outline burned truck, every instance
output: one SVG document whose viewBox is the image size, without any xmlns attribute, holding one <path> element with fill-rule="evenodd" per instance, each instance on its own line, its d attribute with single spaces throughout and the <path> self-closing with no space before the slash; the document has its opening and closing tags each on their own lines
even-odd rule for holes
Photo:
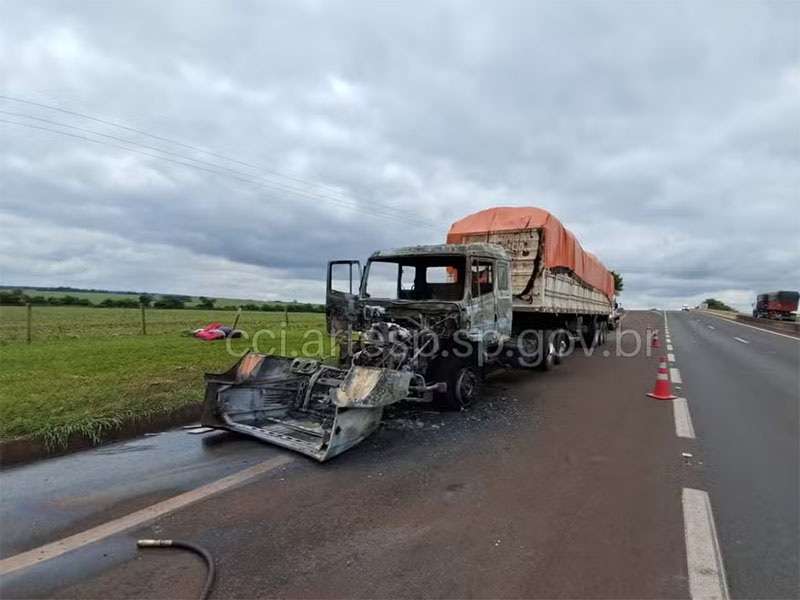
<svg viewBox="0 0 800 600">
<path fill-rule="evenodd" d="M 591 346 L 604 343 L 612 306 L 613 278 L 596 258 L 582 250 L 576 239 L 548 212 L 532 208 L 497 208 L 468 217 L 452 225 L 446 244 L 404 247 L 372 253 L 363 269 L 357 260 L 330 261 L 327 274 L 326 319 L 328 330 L 340 347 L 338 364 L 323 364 L 320 360 L 248 353 L 227 372 L 207 375 L 202 425 L 244 433 L 325 461 L 367 438 L 379 425 L 385 407 L 398 402 L 430 402 L 444 409 L 466 409 L 479 397 L 486 372 L 495 367 L 529 368 L 549 371 L 578 343 Z"/>
</svg>

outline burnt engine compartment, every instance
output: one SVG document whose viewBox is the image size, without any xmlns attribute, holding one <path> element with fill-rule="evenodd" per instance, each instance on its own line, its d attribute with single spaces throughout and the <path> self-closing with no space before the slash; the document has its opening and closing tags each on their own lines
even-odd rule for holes
<svg viewBox="0 0 800 600">
<path fill-rule="evenodd" d="M 414 383 L 416 387 L 425 386 L 425 373 L 429 371 L 430 362 L 436 357 L 443 347 L 449 345 L 460 324 L 459 312 L 452 310 L 439 310 L 428 313 L 419 310 L 387 309 L 382 306 L 366 306 L 364 311 L 370 323 L 359 339 L 357 349 L 352 355 L 352 363 L 356 365 L 391 369 L 415 374 Z"/>
</svg>

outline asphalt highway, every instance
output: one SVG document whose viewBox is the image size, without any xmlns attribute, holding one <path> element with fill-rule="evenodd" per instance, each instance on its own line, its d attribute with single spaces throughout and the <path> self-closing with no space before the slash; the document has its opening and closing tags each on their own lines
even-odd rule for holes
<svg viewBox="0 0 800 600">
<path fill-rule="evenodd" d="M 714 502 L 714 513 L 731 596 L 735 598 L 800 598 L 800 496 L 800 452 L 798 410 L 800 406 L 800 340 L 756 329 L 709 315 L 692 311 L 667 313 L 675 359 L 671 366 L 679 370 L 696 434 L 695 461 L 704 463 L 694 471 L 700 486 L 707 490 Z"/>
<path fill-rule="evenodd" d="M 118 598 L 192 597 L 203 579 L 203 564 L 193 555 L 167 550 L 136 550 L 136 538 L 182 538 L 206 546 L 216 558 L 218 575 L 213 598 L 472 597 L 521 598 L 688 598 L 698 589 L 725 589 L 721 571 L 708 562 L 716 547 L 715 522 L 731 597 L 797 597 L 797 474 L 798 342 L 759 332 L 729 344 L 724 322 L 692 313 L 664 313 L 632 312 L 623 319 L 624 336 L 614 335 L 590 357 L 577 353 L 550 373 L 503 371 L 491 375 L 485 399 L 469 411 L 445 414 L 424 406 L 397 407 L 388 414 L 383 427 L 363 444 L 325 464 L 252 440 L 220 432 L 197 436 L 178 430 L 0 472 L 0 593 L 1 597 Z M 675 403 L 648 399 L 669 328 L 673 369 L 680 369 L 672 389 L 687 399 L 696 439 L 679 437 Z M 708 528 L 687 503 L 687 488 L 707 499 L 714 516 Z M 648 327 L 661 329 L 662 349 L 650 352 L 635 345 Z"/>
</svg>

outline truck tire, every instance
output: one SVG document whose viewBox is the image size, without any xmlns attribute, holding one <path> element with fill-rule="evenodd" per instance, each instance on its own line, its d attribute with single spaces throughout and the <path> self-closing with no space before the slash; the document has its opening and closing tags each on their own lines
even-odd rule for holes
<svg viewBox="0 0 800 600">
<path fill-rule="evenodd" d="M 447 382 L 447 391 L 436 395 L 437 405 L 447 410 L 463 410 L 472 405 L 480 396 L 482 392 L 483 382 L 482 374 L 478 367 L 463 360 L 453 359 L 455 360 L 444 360 L 436 371 L 438 375 L 437 380 Z"/>
<path fill-rule="evenodd" d="M 584 345 L 588 348 L 592 348 L 598 344 L 599 334 L 599 323 L 595 320 L 588 324 L 587 324 L 581 334 Z"/>
<path fill-rule="evenodd" d="M 543 351 L 543 355 L 539 358 L 541 359 L 537 367 L 540 370 L 544 372 L 551 371 L 554 367 L 556 363 L 556 356 L 555 345 L 549 341 L 549 335 L 546 335 Z"/>
<path fill-rule="evenodd" d="M 597 341 L 597 346 L 601 346 L 605 345 L 607 338 L 607 324 L 604 322 L 602 322 L 597 325 L 599 325 Z"/>
<path fill-rule="evenodd" d="M 565 353 L 569 346 L 569 341 L 567 338 L 568 334 L 564 331 L 562 331 L 554 338 L 555 351 L 554 364 L 558 365 L 562 363 L 565 357 Z"/>
</svg>

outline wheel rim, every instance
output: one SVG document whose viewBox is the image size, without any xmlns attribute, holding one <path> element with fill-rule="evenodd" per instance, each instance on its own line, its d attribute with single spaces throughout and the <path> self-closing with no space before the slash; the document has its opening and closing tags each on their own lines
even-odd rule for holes
<svg viewBox="0 0 800 600">
<path fill-rule="evenodd" d="M 463 369 L 459 375 L 456 387 L 456 396 L 459 402 L 462 406 L 466 406 L 472 403 L 476 394 L 478 383 L 478 378 L 476 373 L 471 369 Z"/>
</svg>

